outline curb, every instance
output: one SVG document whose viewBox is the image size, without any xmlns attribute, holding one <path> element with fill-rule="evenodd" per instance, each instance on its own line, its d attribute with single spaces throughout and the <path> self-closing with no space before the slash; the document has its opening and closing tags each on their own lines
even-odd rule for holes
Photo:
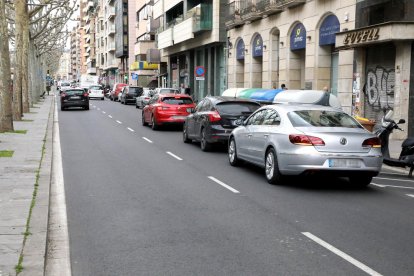
<svg viewBox="0 0 414 276">
<path fill-rule="evenodd" d="M 35 204 L 33 208 L 29 227 L 31 235 L 27 236 L 26 242 L 22 251 L 24 257 L 23 264 L 24 269 L 18 275 L 44 275 L 44 271 L 47 239 L 49 208 L 49 202 L 52 160 L 53 150 L 52 144 L 53 132 L 53 118 L 54 96 L 49 111 L 49 113 L 44 145 L 44 154 L 40 166 L 38 183 L 38 187 Z"/>
</svg>

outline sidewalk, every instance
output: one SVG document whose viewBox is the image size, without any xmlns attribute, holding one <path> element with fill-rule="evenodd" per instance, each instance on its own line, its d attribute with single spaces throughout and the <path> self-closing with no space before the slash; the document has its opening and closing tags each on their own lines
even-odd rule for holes
<svg viewBox="0 0 414 276">
<path fill-rule="evenodd" d="M 28 114 L 24 114 L 24 122 L 14 122 L 14 130 L 27 130 L 27 134 L 11 133 L 0 133 L 0 150 L 14 150 L 12 158 L 0 157 L 0 276 L 16 275 L 16 266 L 19 262 L 19 258 L 22 254 L 23 258 L 21 275 L 44 275 L 45 259 L 48 234 L 49 200 L 52 165 L 52 155 L 54 112 L 54 96 L 46 96 L 45 100 L 40 101 L 32 108 Z M 402 140 L 390 140 L 390 156 L 398 158 L 401 147 Z M 25 241 L 26 224 L 29 217 L 34 191 L 37 191 L 35 202 L 30 218 L 27 237 Z M 408 174 L 408 170 L 390 167 L 383 165 L 383 170 L 402 172 Z"/>
<path fill-rule="evenodd" d="M 16 275 L 16 266 L 22 253 L 23 258 L 21 275 L 43 275 L 45 261 L 49 207 L 49 194 L 51 174 L 54 96 L 46 96 L 44 100 L 38 101 L 29 112 L 24 114 L 24 121 L 14 122 L 14 130 L 27 130 L 26 134 L 18 133 L 0 133 L 0 150 L 14 150 L 13 157 L 0 157 L 0 275 L 1 276 Z M 30 215 L 29 229 L 25 228 Z M 34 206 L 31 212 L 32 199 L 34 199 Z"/>
</svg>

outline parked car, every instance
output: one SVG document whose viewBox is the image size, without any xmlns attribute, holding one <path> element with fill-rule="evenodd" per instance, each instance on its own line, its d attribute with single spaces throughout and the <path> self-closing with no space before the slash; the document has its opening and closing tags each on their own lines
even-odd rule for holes
<svg viewBox="0 0 414 276">
<path fill-rule="evenodd" d="M 101 85 L 93 85 L 89 87 L 88 91 L 89 97 L 90 99 L 97 98 L 103 100 L 104 100 L 104 93 L 103 89 Z"/>
<path fill-rule="evenodd" d="M 140 96 L 143 92 L 143 88 L 138 86 L 124 86 L 122 91 L 122 95 L 120 98 L 120 102 L 124 104 L 132 103 L 136 103 L 136 98 Z"/>
<path fill-rule="evenodd" d="M 112 90 L 111 89 L 111 93 L 110 97 L 111 101 L 117 101 L 118 99 L 118 95 L 121 91 L 122 87 L 127 86 L 127 84 L 123 83 L 115 83 Z"/>
<path fill-rule="evenodd" d="M 60 81 L 59 86 L 58 84 L 57 88 L 59 91 L 60 93 L 63 90 L 71 87 L 71 83 L 66 81 Z"/>
<path fill-rule="evenodd" d="M 186 118 L 183 129 L 183 140 L 186 144 L 193 140 L 200 141 L 201 149 L 204 151 L 210 151 L 214 143 L 227 143 L 231 131 L 237 126 L 234 122 L 242 116 L 248 116 L 260 107 L 260 104 L 252 100 L 218 96 L 208 96 L 198 103 L 194 113 L 191 114 Z"/>
<path fill-rule="evenodd" d="M 147 105 L 151 97 L 153 96 L 154 92 L 155 91 L 148 89 L 150 88 L 143 88 L 143 93 L 139 96 L 136 99 L 136 108 L 142 108 L 146 105 Z"/>
<path fill-rule="evenodd" d="M 62 111 L 69 107 L 81 107 L 85 109 L 85 110 L 89 110 L 89 97 L 87 92 L 86 92 L 81 88 L 72 88 L 66 90 L 62 92 L 60 96 L 61 108 Z"/>
<path fill-rule="evenodd" d="M 195 105 L 191 97 L 187 95 L 183 94 L 155 94 L 150 100 L 148 104 L 143 108 L 142 115 L 142 125 L 151 125 L 152 129 L 154 130 L 158 129 L 161 125 L 170 124 L 183 124 L 184 120 L 191 112 L 194 109 Z"/>
<path fill-rule="evenodd" d="M 328 106 L 295 104 L 276 104 L 262 107 L 244 121 L 236 122 L 241 125 L 233 130 L 229 140 L 228 154 L 230 165 L 237 166 L 241 159 L 264 168 L 267 181 L 274 184 L 280 183 L 285 175 L 327 174 L 348 177 L 351 183 L 361 186 L 365 186 L 369 184 L 374 176 L 378 175 L 381 169 L 382 160 L 380 139 L 366 130 L 352 117 L 340 110 Z"/>
<path fill-rule="evenodd" d="M 180 90 L 175 88 L 155 88 L 154 90 L 154 94 L 180 94 Z"/>
</svg>

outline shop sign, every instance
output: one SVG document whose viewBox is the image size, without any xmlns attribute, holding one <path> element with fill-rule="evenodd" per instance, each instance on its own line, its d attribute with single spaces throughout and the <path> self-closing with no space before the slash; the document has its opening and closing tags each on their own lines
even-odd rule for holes
<svg viewBox="0 0 414 276">
<path fill-rule="evenodd" d="M 134 73 L 131 73 L 131 76 L 132 80 L 138 80 L 138 74 Z"/>
<path fill-rule="evenodd" d="M 305 49 L 306 47 L 306 30 L 303 24 L 302 23 L 298 23 L 293 29 L 291 33 L 290 42 L 290 46 L 291 50 L 296 50 Z"/>
<path fill-rule="evenodd" d="M 236 59 L 239 60 L 244 60 L 245 58 L 245 45 L 243 40 L 242 39 L 238 41 L 236 48 Z"/>
<path fill-rule="evenodd" d="M 325 19 L 321 25 L 319 33 L 319 45 L 331 45 L 335 44 L 335 34 L 340 31 L 340 24 L 338 18 L 334 15 L 329 15 L 329 16 L 325 18 Z"/>
<path fill-rule="evenodd" d="M 259 57 L 263 56 L 263 41 L 261 35 L 257 35 L 253 41 L 253 57 Z"/>
<path fill-rule="evenodd" d="M 372 41 L 378 40 L 380 36 L 379 35 L 380 28 L 376 27 L 377 28 L 369 28 L 369 29 L 353 31 L 346 34 L 343 43 L 345 44 L 343 45 L 357 44 Z"/>
</svg>

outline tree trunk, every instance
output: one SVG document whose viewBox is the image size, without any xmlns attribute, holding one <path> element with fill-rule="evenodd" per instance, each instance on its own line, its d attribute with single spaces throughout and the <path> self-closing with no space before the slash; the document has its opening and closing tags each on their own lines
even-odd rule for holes
<svg viewBox="0 0 414 276">
<path fill-rule="evenodd" d="M 13 131 L 12 104 L 12 85 L 10 63 L 10 59 L 9 44 L 7 25 L 5 13 L 5 0 L 0 0 L 0 132 L 9 131 Z"/>
<path fill-rule="evenodd" d="M 16 65 L 14 69 L 14 84 L 13 107 L 13 120 L 21 120 L 23 115 L 22 100 L 22 74 L 23 42 L 23 25 L 25 13 L 24 12 L 26 8 L 26 0 L 15 0 L 15 33 L 16 61 Z"/>
<path fill-rule="evenodd" d="M 28 70 L 29 64 L 29 17 L 27 9 L 27 5 L 25 4 L 23 23 L 23 37 L 22 60 L 22 96 L 23 108 L 22 112 L 24 113 L 28 113 L 30 111 L 29 106 L 30 108 L 30 102 L 31 100 L 28 88 L 29 88 Z"/>
</svg>

